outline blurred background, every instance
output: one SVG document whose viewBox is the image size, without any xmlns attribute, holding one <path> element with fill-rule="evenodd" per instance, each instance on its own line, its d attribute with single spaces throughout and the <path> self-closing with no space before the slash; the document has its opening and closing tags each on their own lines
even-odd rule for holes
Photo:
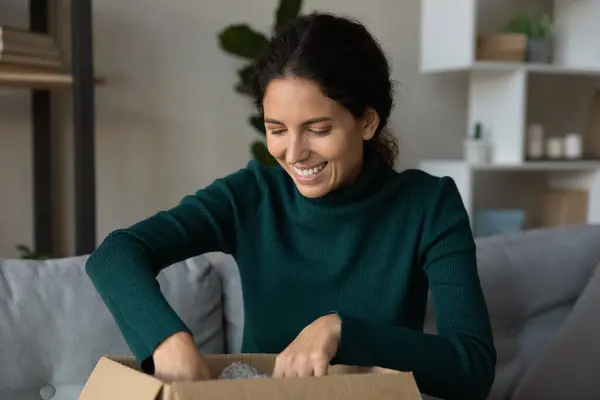
<svg viewBox="0 0 600 400">
<path fill-rule="evenodd" d="M 594 98 L 600 73 L 600 57 L 590 45 L 598 35 L 589 16 L 600 14 L 593 1 L 573 2 L 584 6 L 560 6 L 549 0 L 508 1 L 482 0 L 450 4 L 440 0 L 377 0 L 359 3 L 337 0 L 172 1 L 144 0 L 107 0 L 91 2 L 90 10 L 77 11 L 68 0 L 31 1 L 3 0 L 0 4 L 0 27 L 29 29 L 32 16 L 47 17 L 47 36 L 54 42 L 36 57 L 11 61 L 9 45 L 0 59 L 0 133 L 0 202 L 0 257 L 35 257 L 86 254 L 112 230 L 127 225 L 177 203 L 184 196 L 245 165 L 259 154 L 253 151 L 254 142 L 263 138 L 249 119 L 256 115 L 249 97 L 236 89 L 242 72 L 279 20 L 313 11 L 327 11 L 357 18 L 377 37 L 389 58 L 396 87 L 396 105 L 389 123 L 402 148 L 397 169 L 420 168 L 437 175 L 450 175 L 456 180 L 478 235 L 484 235 L 531 228 L 600 221 L 598 181 L 598 135 L 600 101 Z M 47 120 L 32 108 L 34 90 L 50 85 Z M 6 71 L 16 66 L 46 70 L 12 79 Z M 537 54 L 528 54 L 528 49 L 537 43 Z M 34 131 L 35 123 L 48 126 Z"/>
<path fill-rule="evenodd" d="M 237 73 L 245 61 L 228 53 L 219 46 L 218 34 L 229 25 L 243 23 L 267 35 L 272 31 L 278 0 L 234 1 L 192 1 L 104 0 L 92 2 L 94 74 L 106 79 L 106 84 L 95 87 L 95 132 L 97 227 L 98 240 L 114 229 L 134 222 L 159 210 L 176 204 L 182 196 L 206 185 L 216 178 L 245 166 L 252 157 L 250 146 L 258 134 L 248 123 L 248 118 L 254 111 L 247 97 L 236 93 Z M 432 77 L 419 74 L 419 1 L 376 0 L 370 3 L 333 0 L 305 0 L 301 11 L 320 10 L 346 14 L 360 19 L 381 42 L 390 59 L 398 90 L 397 104 L 391 120 L 392 126 L 402 143 L 402 165 L 416 165 L 420 158 L 440 155 L 459 156 L 461 151 L 460 138 L 465 125 L 466 89 L 464 76 Z M 2 89 L 0 93 L 0 118 L 2 122 L 0 140 L 2 204 L 0 208 L 0 257 L 19 256 L 15 244 L 33 246 L 32 125 L 29 90 Z M 53 105 L 52 155 L 53 159 L 53 253 L 65 255 L 75 252 L 73 168 L 72 96 L 69 90 L 52 91 Z M 67 68 L 69 68 L 71 28 L 69 0 L 50 1 L 53 11 L 53 30 Z M 27 27 L 29 18 L 27 0 L 3 0 L 0 5 L 0 24 Z"/>
</svg>

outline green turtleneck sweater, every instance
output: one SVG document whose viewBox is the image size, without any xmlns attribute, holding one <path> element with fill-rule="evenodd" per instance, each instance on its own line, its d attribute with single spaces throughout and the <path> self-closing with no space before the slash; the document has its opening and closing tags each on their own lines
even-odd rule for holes
<svg viewBox="0 0 600 400">
<path fill-rule="evenodd" d="M 160 270 L 176 262 L 207 252 L 219 251 L 233 255 L 237 262 L 242 280 L 245 320 L 242 351 L 248 353 L 280 353 L 312 321 L 332 311 L 338 312 L 342 321 L 342 333 L 338 353 L 332 362 L 357 365 L 375 365 L 403 371 L 412 371 L 423 393 L 447 399 L 485 399 L 494 380 L 496 356 L 487 309 L 477 273 L 475 246 L 466 212 L 454 182 L 448 178 L 438 178 L 417 170 L 397 172 L 379 165 L 375 159 L 367 158 L 362 173 L 353 184 L 316 199 L 307 198 L 300 194 L 290 177 L 281 169 L 264 167 L 255 162 L 185 198 L 175 208 L 160 212 L 128 228 L 112 232 L 89 258 L 86 269 L 95 286 L 114 317 L 134 355 L 140 362 L 150 356 L 157 345 L 177 331 L 189 331 L 161 294 L 156 278 Z M 429 288 L 434 306 L 438 335 L 422 333 Z"/>
</svg>

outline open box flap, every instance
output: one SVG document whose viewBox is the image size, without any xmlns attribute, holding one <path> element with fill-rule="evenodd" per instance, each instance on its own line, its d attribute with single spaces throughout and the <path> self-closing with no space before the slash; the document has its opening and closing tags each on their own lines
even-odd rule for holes
<svg viewBox="0 0 600 400">
<path fill-rule="evenodd" d="M 125 358 L 121 360 L 102 357 L 92 372 L 78 398 L 80 400 L 130 400 L 134 399 L 138 400 L 154 400 L 158 399 L 164 382 L 137 370 L 130 363 L 129 359 Z"/>
<path fill-rule="evenodd" d="M 379 368 L 368 368 L 337 365 L 330 367 L 330 375 L 325 377 L 290 378 L 284 379 L 265 378 L 232 380 L 218 380 L 187 382 L 178 382 L 167 384 L 140 371 L 132 357 L 102 357 L 93 371 L 80 395 L 79 400 L 128 400 L 132 399 L 149 400 L 224 400 L 241 399 L 250 400 L 289 399 L 342 400 L 386 399 L 403 400 L 418 400 L 422 399 L 412 373 L 395 371 Z M 221 369 L 233 362 L 237 361 L 255 366 L 261 372 L 270 375 L 275 361 L 275 355 L 251 354 L 241 355 L 206 355 L 213 376 L 217 376 Z"/>
<path fill-rule="evenodd" d="M 200 400 L 204 399 L 219 400 L 244 399 L 252 400 L 289 399 L 334 400 L 334 399 L 355 400 L 375 399 L 382 400 L 422 400 L 422 398 L 411 373 L 394 372 L 396 373 L 363 373 L 344 375 L 332 375 L 325 377 L 318 377 L 275 379 L 249 379 L 222 381 L 182 382 L 170 385 L 172 399 L 183 400 Z"/>
</svg>

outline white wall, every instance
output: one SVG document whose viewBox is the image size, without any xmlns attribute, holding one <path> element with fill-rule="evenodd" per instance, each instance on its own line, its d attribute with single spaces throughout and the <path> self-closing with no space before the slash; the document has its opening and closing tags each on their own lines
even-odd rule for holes
<svg viewBox="0 0 600 400">
<path fill-rule="evenodd" d="M 244 166 L 249 158 L 249 142 L 257 136 L 245 120 L 252 110 L 248 100 L 233 92 L 236 70 L 242 63 L 218 49 L 216 33 L 228 24 L 247 21 L 257 28 L 268 32 L 278 0 L 205 0 L 200 2 L 196 0 L 104 0 L 94 2 L 95 40 L 95 62 L 97 73 L 107 77 L 109 84 L 97 90 L 97 177 L 98 241 L 113 229 L 130 224 L 161 209 L 174 205 L 182 196 L 208 184 L 214 179 Z M 432 77 L 419 75 L 418 68 L 420 2 L 415 0 L 375 0 L 371 2 L 349 2 L 341 0 L 306 0 L 304 11 L 320 10 L 343 13 L 361 19 L 381 42 L 392 63 L 394 78 L 398 83 L 397 103 L 391 122 L 401 144 L 401 167 L 413 167 L 422 157 L 459 157 L 466 114 L 466 82 L 459 76 Z M 0 187 L 9 205 L 0 207 L 0 257 L 12 255 L 15 241 L 31 242 L 31 205 L 28 113 L 21 98 L 0 97 L 1 127 L 11 131 L 0 136 L 0 158 L 9 159 L 16 170 L 0 169 Z M 60 178 L 58 199 L 55 207 L 61 226 L 57 235 L 57 248 L 63 254 L 70 254 L 73 248 L 71 168 L 70 157 L 71 141 L 70 120 L 66 118 L 57 138 L 57 174 Z M 57 112 L 62 118 L 69 115 L 71 106 L 69 96 L 57 96 L 60 100 Z M 9 104 L 16 104 L 8 113 L 20 115 L 8 125 L 3 115 Z M 61 14 L 68 19 L 68 1 L 61 0 Z M 68 26 L 60 26 L 60 37 L 69 38 Z M 0 15 L 5 17 L 2 3 Z M 23 4 L 21 0 L 8 1 Z"/>
</svg>

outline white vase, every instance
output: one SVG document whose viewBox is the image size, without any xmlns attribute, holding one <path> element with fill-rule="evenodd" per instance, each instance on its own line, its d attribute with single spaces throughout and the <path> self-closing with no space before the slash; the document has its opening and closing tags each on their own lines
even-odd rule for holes
<svg viewBox="0 0 600 400">
<path fill-rule="evenodd" d="M 464 156 L 467 163 L 474 165 L 484 165 L 490 163 L 491 155 L 491 151 L 489 144 L 485 140 L 481 139 L 477 139 L 467 138 L 464 143 Z"/>
<path fill-rule="evenodd" d="M 582 158 L 582 140 L 580 135 L 574 132 L 566 135 L 564 139 L 564 156 L 568 159 L 575 160 L 573 159 L 578 159 Z"/>
<path fill-rule="evenodd" d="M 544 142 L 544 133 L 545 135 L 544 127 L 540 124 L 534 123 L 529 126 L 527 136 L 527 140 L 528 144 L 527 149 L 527 153 L 528 159 L 534 160 L 543 158 L 545 153 Z"/>
<path fill-rule="evenodd" d="M 546 154 L 549 159 L 559 159 L 563 158 L 564 154 L 564 138 L 548 138 L 546 145 Z"/>
</svg>

